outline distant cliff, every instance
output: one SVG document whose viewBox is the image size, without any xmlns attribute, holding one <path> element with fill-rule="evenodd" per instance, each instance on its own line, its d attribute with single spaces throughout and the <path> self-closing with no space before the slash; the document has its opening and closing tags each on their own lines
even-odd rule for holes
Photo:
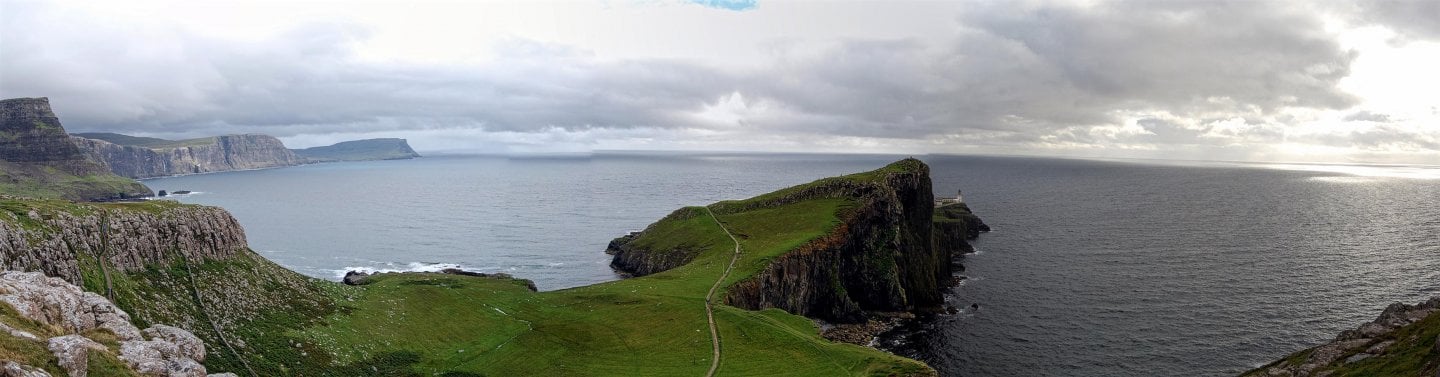
<svg viewBox="0 0 1440 377">
<path fill-rule="evenodd" d="M 311 162 L 356 161 L 407 159 L 421 157 L 408 144 L 405 139 L 393 138 L 378 138 L 343 142 L 328 146 L 316 147 L 293 150 L 296 154 Z"/>
<path fill-rule="evenodd" d="M 111 174 L 104 166 L 89 158 L 70 141 L 66 132 L 51 108 L 47 98 L 17 98 L 0 101 L 0 193 L 42 198 L 62 198 L 72 200 L 108 199 L 152 195 L 151 190 L 138 182 Z"/>
<path fill-rule="evenodd" d="M 72 138 L 73 143 L 95 160 L 102 161 L 109 170 L 119 175 L 134 178 L 146 178 L 190 174 L 290 166 L 302 164 L 306 161 L 287 148 L 281 141 L 271 136 L 256 134 L 230 135 L 176 141 L 111 134 L 81 133 Z"/>
</svg>

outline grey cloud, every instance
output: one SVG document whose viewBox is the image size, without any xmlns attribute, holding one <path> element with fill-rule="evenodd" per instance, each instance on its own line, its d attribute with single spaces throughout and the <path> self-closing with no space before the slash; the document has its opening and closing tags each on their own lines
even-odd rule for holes
<svg viewBox="0 0 1440 377">
<path fill-rule="evenodd" d="M 1405 37 L 1423 39 L 1433 39 L 1440 38 L 1440 2 L 1429 0 L 1380 0 L 1376 1 L 1362 1 L 1357 4 L 1362 20 L 1386 25 Z"/>
<path fill-rule="evenodd" d="M 362 26 L 331 23 L 313 24 L 272 40 L 239 43 L 162 30 L 136 35 L 122 27 L 97 24 L 84 28 L 59 28 L 29 14 L 39 10 L 8 4 L 4 16 L 1 96 L 50 96 L 72 129 L 195 135 L 234 132 L 265 132 L 277 135 L 468 128 L 507 131 L 722 127 L 695 120 L 689 115 L 736 91 L 752 102 L 775 105 L 778 111 L 742 120 L 747 131 L 784 135 L 824 135 L 914 139 L 940 137 L 975 145 L 1031 143 L 1074 127 L 1116 123 L 1116 112 L 1160 110 L 1181 116 L 1210 117 L 1215 113 L 1266 114 L 1283 107 L 1346 108 L 1355 101 L 1336 87 L 1354 57 L 1324 32 L 1317 14 L 1270 2 L 1103 2 L 1087 8 L 1050 5 L 1021 9 L 1012 3 L 978 4 L 959 16 L 953 33 L 928 40 L 847 40 L 813 54 L 778 57 L 751 71 L 720 70 L 698 62 L 674 60 L 601 60 L 575 48 L 518 40 L 502 46 L 494 62 L 475 65 L 377 63 L 356 59 L 350 47 L 370 36 Z M 1152 122 L 1150 143 L 1202 142 L 1196 132 Z"/>
<path fill-rule="evenodd" d="M 1348 121 L 1359 121 L 1383 123 L 1391 122 L 1390 115 L 1379 113 L 1375 113 L 1368 111 L 1359 111 L 1350 114 L 1344 117 L 1343 120 Z"/>
</svg>

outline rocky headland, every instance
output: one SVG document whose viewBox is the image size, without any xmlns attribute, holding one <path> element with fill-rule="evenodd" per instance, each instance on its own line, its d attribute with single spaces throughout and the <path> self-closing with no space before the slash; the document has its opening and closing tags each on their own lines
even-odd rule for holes
<svg viewBox="0 0 1440 377">
<path fill-rule="evenodd" d="M 256 134 L 228 135 L 177 141 L 146 138 L 137 138 L 114 134 L 76 134 L 71 141 L 95 161 L 100 161 L 111 171 L 119 175 L 138 179 L 178 175 L 291 166 L 302 164 L 305 160 L 286 147 L 281 141 L 271 136 Z"/>
<path fill-rule="evenodd" d="M 418 153 L 413 150 L 405 139 L 395 138 L 377 138 L 342 142 L 327 146 L 316 147 L 301 149 L 294 149 L 295 153 L 310 162 L 362 161 L 408 159 L 420 157 Z"/>
<path fill-rule="evenodd" d="M 171 140 L 110 133 L 79 133 L 72 135 L 71 141 L 92 160 L 99 162 L 115 174 L 138 179 L 217 172 L 271 168 L 323 162 L 359 161 L 415 158 L 419 156 L 404 139 L 371 139 L 342 142 L 334 145 L 302 149 L 289 149 L 277 138 L 261 134 L 228 135 L 182 140 Z"/>
<path fill-rule="evenodd" d="M 149 188 L 133 180 L 111 174 L 103 165 L 91 159 L 72 143 L 46 98 L 20 98 L 0 100 L 0 193 L 43 198 L 61 198 L 80 201 L 145 197 L 154 194 Z"/>
</svg>

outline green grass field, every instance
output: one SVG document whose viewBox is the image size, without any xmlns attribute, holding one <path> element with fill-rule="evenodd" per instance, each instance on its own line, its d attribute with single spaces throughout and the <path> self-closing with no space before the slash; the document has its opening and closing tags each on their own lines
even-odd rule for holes
<svg viewBox="0 0 1440 377">
<path fill-rule="evenodd" d="M 397 274 L 376 276 L 370 285 L 337 289 L 347 309 L 321 321 L 325 324 L 303 330 L 302 336 L 324 346 L 342 362 L 354 362 L 399 349 L 420 355 L 414 368 L 423 374 L 455 371 L 489 375 L 643 376 L 704 375 L 710 363 L 711 351 L 703 305 L 704 294 L 729 262 L 733 245 L 711 218 L 697 215 L 658 222 L 639 243 L 695 242 L 705 248 L 695 260 L 685 266 L 648 276 L 552 292 L 532 292 L 515 280 L 432 274 Z M 905 375 L 930 373 L 923 364 L 864 347 L 833 343 L 820 337 L 813 321 L 777 310 L 755 312 L 720 305 L 716 314 L 722 340 L 722 360 L 718 375 L 832 376 L 843 375 Z M 851 203 L 842 199 L 823 199 L 719 216 L 742 240 L 743 253 L 725 286 L 759 272 L 773 258 L 827 232 L 839 222 L 834 215 Z"/>
</svg>

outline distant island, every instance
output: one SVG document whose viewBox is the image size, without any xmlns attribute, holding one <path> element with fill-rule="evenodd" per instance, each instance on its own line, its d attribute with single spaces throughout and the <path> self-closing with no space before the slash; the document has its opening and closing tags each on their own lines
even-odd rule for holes
<svg viewBox="0 0 1440 377">
<path fill-rule="evenodd" d="M 256 134 L 228 135 L 182 140 L 171 140 L 110 133 L 72 133 L 72 141 L 93 159 L 100 162 L 117 175 L 138 179 L 190 174 L 279 167 L 324 162 L 406 159 L 420 157 L 404 139 L 389 138 L 348 141 L 329 146 L 295 150 L 289 149 L 278 139 L 268 135 Z"/>
</svg>

